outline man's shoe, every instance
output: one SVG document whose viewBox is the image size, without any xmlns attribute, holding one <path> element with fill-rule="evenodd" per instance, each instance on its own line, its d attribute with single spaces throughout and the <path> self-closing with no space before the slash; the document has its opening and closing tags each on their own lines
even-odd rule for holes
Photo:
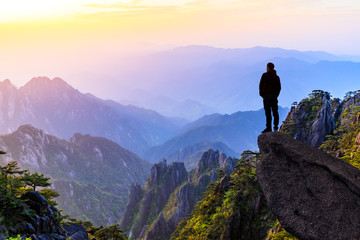
<svg viewBox="0 0 360 240">
<path fill-rule="evenodd" d="M 272 132 L 272 129 L 271 128 L 267 128 L 263 130 L 262 133 L 271 132 Z"/>
<path fill-rule="evenodd" d="M 274 132 L 277 132 L 278 131 L 278 127 L 276 126 L 274 126 Z"/>
</svg>

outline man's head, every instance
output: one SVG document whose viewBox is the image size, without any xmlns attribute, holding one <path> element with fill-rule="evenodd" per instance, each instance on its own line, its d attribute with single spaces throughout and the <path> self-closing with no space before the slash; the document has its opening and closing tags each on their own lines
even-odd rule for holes
<svg viewBox="0 0 360 240">
<path fill-rule="evenodd" d="M 274 64 L 270 62 L 267 64 L 267 72 L 268 72 L 272 70 L 274 70 Z"/>
</svg>

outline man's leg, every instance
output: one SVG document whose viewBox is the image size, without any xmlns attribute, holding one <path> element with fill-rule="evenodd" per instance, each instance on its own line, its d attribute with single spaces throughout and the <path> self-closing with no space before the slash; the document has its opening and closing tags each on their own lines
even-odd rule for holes
<svg viewBox="0 0 360 240">
<path fill-rule="evenodd" d="M 272 118 L 271 113 L 271 109 L 272 103 L 271 105 L 271 100 L 264 100 L 263 103 L 264 103 L 264 107 L 266 118 L 266 129 L 271 130 L 272 128 L 271 129 Z"/>
<path fill-rule="evenodd" d="M 279 100 L 275 99 L 273 101 L 272 99 L 271 106 L 272 111 L 274 118 L 274 130 L 278 130 L 279 120 L 278 105 L 278 101 Z M 271 122 L 270 123 L 271 125 Z"/>
</svg>

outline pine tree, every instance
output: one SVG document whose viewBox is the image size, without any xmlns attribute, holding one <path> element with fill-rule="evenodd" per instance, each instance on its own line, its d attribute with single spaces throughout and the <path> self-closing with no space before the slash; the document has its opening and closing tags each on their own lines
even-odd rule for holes
<svg viewBox="0 0 360 240">
<path fill-rule="evenodd" d="M 54 200 L 53 199 L 61 195 L 57 192 L 55 190 L 46 188 L 47 189 L 42 189 L 39 191 L 38 192 L 47 200 L 49 205 L 53 207 L 55 207 L 57 204 L 58 203 Z"/>
<path fill-rule="evenodd" d="M 42 187 L 47 187 L 51 185 L 50 181 L 49 183 L 50 178 L 44 176 L 44 174 L 39 174 L 36 172 L 33 174 L 29 174 L 28 171 L 22 179 L 23 182 L 27 185 L 33 188 L 33 191 L 36 191 L 36 188 L 37 186 Z"/>
<path fill-rule="evenodd" d="M 125 240 L 127 239 L 123 236 L 122 231 L 119 226 L 119 224 L 115 224 L 108 227 L 104 228 L 103 228 L 95 232 L 94 237 L 98 240 Z"/>
</svg>

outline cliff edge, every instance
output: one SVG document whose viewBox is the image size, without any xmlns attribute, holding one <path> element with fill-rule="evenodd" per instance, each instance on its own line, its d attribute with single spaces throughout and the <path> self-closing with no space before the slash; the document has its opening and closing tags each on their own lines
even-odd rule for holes
<svg viewBox="0 0 360 240">
<path fill-rule="evenodd" d="M 257 166 L 257 175 L 258 181 L 265 196 L 269 207 L 285 229 L 299 239 L 360 239 L 360 171 L 351 165 L 324 152 L 281 133 L 267 133 L 259 136 L 258 143 L 262 157 Z"/>
</svg>

